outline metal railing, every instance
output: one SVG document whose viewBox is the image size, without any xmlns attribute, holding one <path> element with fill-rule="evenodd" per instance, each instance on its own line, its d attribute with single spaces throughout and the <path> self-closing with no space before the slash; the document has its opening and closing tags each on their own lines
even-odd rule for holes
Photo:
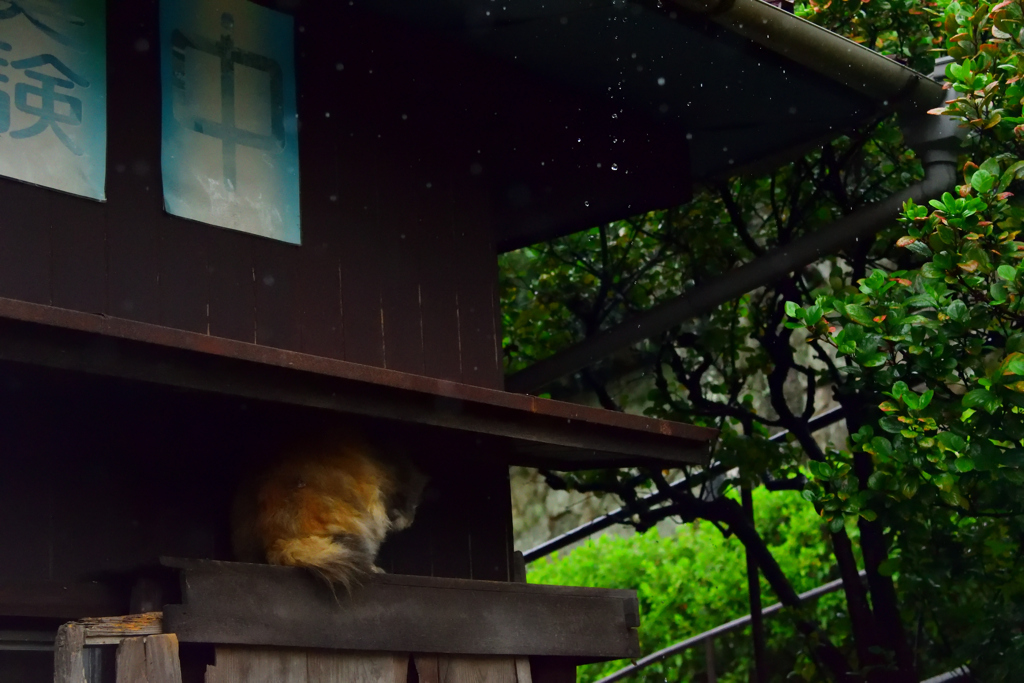
<svg viewBox="0 0 1024 683">
<path fill-rule="evenodd" d="M 641 507 L 651 510 L 654 505 L 667 501 L 669 497 L 660 491 L 637 500 L 634 509 L 620 508 L 611 511 L 569 531 L 542 543 L 523 553 L 525 561 L 529 563 L 588 537 L 615 524 L 624 523 Z M 723 466 L 717 464 L 688 478 L 671 484 L 670 488 L 675 489 L 693 488 L 709 478 L 719 476 L 726 471 Z M 808 423 L 809 430 L 813 432 L 831 425 L 844 418 L 842 408 L 837 406 L 814 417 Z M 777 490 L 794 487 L 786 485 L 795 483 L 801 489 L 803 481 L 782 480 L 765 482 L 768 490 Z M 789 431 L 782 431 L 770 437 L 769 441 L 780 441 L 787 437 Z"/>
<path fill-rule="evenodd" d="M 707 683 L 716 683 L 714 663 L 714 639 L 747 626 L 751 623 L 752 615 L 748 614 L 653 653 L 619 670 L 595 683 L 611 683 L 627 677 L 644 668 L 702 643 L 705 645 L 705 655 L 707 667 Z M 800 601 L 813 600 L 842 588 L 843 582 L 841 578 L 800 594 Z M 783 609 L 782 603 L 776 603 L 762 610 L 763 617 L 773 614 Z M 859 575 L 863 578 L 866 574 L 862 570 Z"/>
</svg>

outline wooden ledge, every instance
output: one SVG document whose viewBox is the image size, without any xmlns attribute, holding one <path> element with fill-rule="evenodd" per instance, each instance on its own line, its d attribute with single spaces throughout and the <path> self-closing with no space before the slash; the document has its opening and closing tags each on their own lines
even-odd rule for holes
<svg viewBox="0 0 1024 683">
<path fill-rule="evenodd" d="M 291 568 L 197 560 L 164 559 L 163 564 L 182 569 L 183 604 L 164 607 L 164 627 L 182 642 L 322 648 L 340 650 L 438 654 L 530 656 L 535 655 L 570 657 L 582 662 L 639 657 L 638 606 L 635 591 L 564 587 L 376 574 L 347 595 L 342 588 L 334 595 L 328 585 L 308 572 Z"/>
<path fill-rule="evenodd" d="M 502 439 L 511 464 L 539 464 L 566 468 L 668 463 L 700 463 L 706 460 L 709 442 L 717 435 L 715 430 L 468 385 L 127 320 L 0 298 L 0 359 L 17 362 L 210 392 L 489 435 Z"/>
</svg>

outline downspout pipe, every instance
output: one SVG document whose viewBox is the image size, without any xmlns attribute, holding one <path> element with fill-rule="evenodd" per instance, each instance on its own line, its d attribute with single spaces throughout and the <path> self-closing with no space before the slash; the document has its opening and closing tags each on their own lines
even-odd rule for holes
<svg viewBox="0 0 1024 683">
<path fill-rule="evenodd" d="M 760 287 L 772 284 L 788 274 L 852 245 L 860 239 L 870 237 L 893 222 L 907 199 L 923 205 L 955 187 L 957 176 L 957 150 L 963 134 L 956 121 L 948 117 L 919 116 L 904 127 L 906 143 L 918 151 L 924 168 L 924 177 L 920 182 L 806 235 L 785 246 L 771 251 L 753 261 L 636 316 L 506 378 L 506 391 L 527 393 L 539 390 L 556 379 L 575 372 L 636 343 L 663 334 L 681 323 L 708 313 L 722 304 Z"/>
</svg>

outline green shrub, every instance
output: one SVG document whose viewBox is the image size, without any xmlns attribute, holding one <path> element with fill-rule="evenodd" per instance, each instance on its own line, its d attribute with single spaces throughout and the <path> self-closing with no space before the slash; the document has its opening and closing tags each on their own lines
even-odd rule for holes
<svg viewBox="0 0 1024 683">
<path fill-rule="evenodd" d="M 537 561 L 529 566 L 529 583 L 636 589 L 641 613 L 640 641 L 645 655 L 749 613 L 745 557 L 741 544 L 734 538 L 724 538 L 718 529 L 705 521 L 681 526 L 673 536 L 661 536 L 656 529 L 628 537 L 602 536 L 564 554 Z M 814 509 L 795 492 L 767 493 L 760 489 L 754 493 L 756 525 L 798 592 L 806 591 L 835 578 L 820 519 Z M 721 683 L 746 683 L 751 665 L 750 628 L 734 632 L 716 641 L 716 667 Z M 800 642 L 785 613 L 778 613 L 765 620 L 771 669 L 779 680 L 800 664 L 797 653 Z M 645 669 L 632 680 L 654 683 L 701 680 L 705 671 L 704 647 L 699 646 Z M 841 592 L 820 599 L 816 616 L 830 631 L 845 630 L 844 615 Z M 620 661 L 580 667 L 579 682 L 590 683 L 628 664 Z M 764 607 L 776 602 L 765 581 L 761 581 Z"/>
</svg>

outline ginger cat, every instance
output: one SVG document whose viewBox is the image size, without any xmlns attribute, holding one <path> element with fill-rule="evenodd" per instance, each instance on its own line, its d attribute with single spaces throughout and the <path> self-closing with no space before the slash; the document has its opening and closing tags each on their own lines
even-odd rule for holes
<svg viewBox="0 0 1024 683">
<path fill-rule="evenodd" d="M 380 570 L 374 564 L 380 544 L 389 532 L 405 529 L 412 523 L 427 478 L 406 459 L 379 455 L 365 438 L 352 431 L 331 437 L 323 437 L 290 449 L 267 469 L 242 485 L 235 499 L 232 512 L 232 545 L 237 560 L 309 568 L 332 583 L 341 583 L 348 591 L 361 575 Z"/>
</svg>

